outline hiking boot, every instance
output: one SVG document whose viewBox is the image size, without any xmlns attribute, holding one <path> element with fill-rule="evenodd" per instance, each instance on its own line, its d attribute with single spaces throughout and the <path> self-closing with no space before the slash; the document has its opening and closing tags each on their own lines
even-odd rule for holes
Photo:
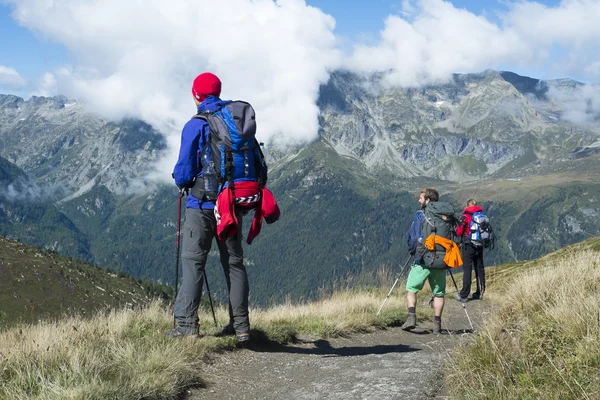
<svg viewBox="0 0 600 400">
<path fill-rule="evenodd" d="M 474 293 L 470 296 L 470 300 L 480 300 L 482 297 L 483 296 L 478 293 Z"/>
<path fill-rule="evenodd" d="M 222 337 L 234 335 L 236 333 L 232 325 L 226 325 L 222 327 L 221 331 L 214 335 L 217 337 Z"/>
<path fill-rule="evenodd" d="M 456 299 L 456 300 L 460 302 L 465 303 L 469 300 L 468 299 L 460 296 L 460 294 L 457 294 Z"/>
<path fill-rule="evenodd" d="M 173 329 L 165 333 L 165 336 L 170 337 L 200 337 L 199 332 L 199 328 L 197 327 L 193 328 L 189 327 L 184 327 L 178 326 Z"/>
<path fill-rule="evenodd" d="M 433 334 L 437 335 L 441 334 L 441 320 L 434 320 L 433 333 Z"/>
<path fill-rule="evenodd" d="M 250 341 L 250 337 L 249 333 L 242 333 L 236 335 L 236 342 L 238 347 L 247 347 Z"/>
<path fill-rule="evenodd" d="M 405 322 L 401 327 L 401 329 L 406 330 L 408 330 L 407 331 L 415 328 L 416 326 L 416 313 L 408 313 L 407 318 Z"/>
</svg>

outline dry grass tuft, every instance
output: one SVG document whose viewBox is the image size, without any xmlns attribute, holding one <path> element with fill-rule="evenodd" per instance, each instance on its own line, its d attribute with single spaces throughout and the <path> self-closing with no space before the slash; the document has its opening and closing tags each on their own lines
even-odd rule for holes
<svg viewBox="0 0 600 400">
<path fill-rule="evenodd" d="M 32 326 L 24 326 L 6 331 L 0 335 L 0 376 L 1 380 L 0 397 L 8 399 L 111 399 L 168 398 L 181 390 L 181 386 L 200 383 L 197 373 L 203 358 L 214 346 L 214 341 L 188 340 L 174 341 L 164 337 L 163 332 L 172 324 L 172 318 L 159 303 L 155 302 L 142 311 L 127 310 L 112 312 L 89 319 L 72 318 L 53 323 L 48 322 Z"/>
<path fill-rule="evenodd" d="M 480 398 L 508 399 L 521 398 L 568 399 L 600 399 L 600 252 L 585 250 L 578 252 L 565 252 L 561 258 L 555 257 L 548 258 L 532 268 L 522 270 L 512 269 L 512 279 L 505 278 L 499 286 L 505 289 L 504 294 L 499 295 L 502 306 L 486 326 L 474 343 L 457 351 L 447 369 L 447 383 L 456 397 L 469 399 Z"/>
</svg>

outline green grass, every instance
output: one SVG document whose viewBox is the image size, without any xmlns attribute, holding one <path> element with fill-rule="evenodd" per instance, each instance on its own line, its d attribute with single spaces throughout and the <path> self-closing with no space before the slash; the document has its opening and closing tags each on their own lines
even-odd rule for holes
<svg viewBox="0 0 600 400">
<path fill-rule="evenodd" d="M 476 338 L 474 342 L 456 351 L 447 366 L 446 380 L 452 397 L 470 399 L 595 399 L 600 397 L 600 263 L 600 239 L 596 238 L 559 251 L 535 261 L 498 267 L 493 283 L 486 293 L 493 293 L 499 308 L 486 323 L 485 328 Z"/>
<path fill-rule="evenodd" d="M 121 273 L 114 273 L 69 257 L 60 257 L 54 251 L 43 250 L 0 237 L 0 269 L 3 278 L 0 282 L 0 330 L 12 326 L 16 323 L 30 323 L 45 319 L 59 318 L 73 314 L 82 315 L 93 315 L 97 310 L 141 306 L 158 296 L 167 297 L 170 289 L 161 285 L 134 279 Z"/>
</svg>

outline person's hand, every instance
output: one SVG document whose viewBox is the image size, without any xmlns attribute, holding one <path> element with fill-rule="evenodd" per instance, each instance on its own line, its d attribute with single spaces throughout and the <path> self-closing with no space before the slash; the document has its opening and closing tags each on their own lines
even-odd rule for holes
<svg viewBox="0 0 600 400">
<path fill-rule="evenodd" d="M 182 191 L 189 192 L 194 185 L 196 180 L 196 177 L 194 177 L 191 182 L 186 183 L 182 185 L 177 185 L 181 192 Z"/>
</svg>

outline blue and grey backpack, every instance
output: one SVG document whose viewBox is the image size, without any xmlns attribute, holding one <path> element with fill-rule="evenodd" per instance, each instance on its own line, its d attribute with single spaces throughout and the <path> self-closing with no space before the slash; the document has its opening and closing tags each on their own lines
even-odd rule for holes
<svg viewBox="0 0 600 400">
<path fill-rule="evenodd" d="M 205 120 L 209 125 L 210 130 L 208 144 L 201 150 L 200 157 L 206 152 L 210 152 L 216 169 L 219 187 L 230 186 L 233 190 L 235 181 L 257 181 L 262 188 L 266 185 L 268 169 L 261 148 L 255 137 L 256 131 L 255 111 L 249 103 L 241 101 L 232 101 L 225 104 L 225 106 L 215 111 L 201 111 L 193 117 Z"/>
<path fill-rule="evenodd" d="M 483 211 L 477 211 L 472 214 L 470 226 L 470 233 L 469 238 L 473 246 L 493 249 L 495 244 L 495 236 L 489 219 Z"/>
</svg>

